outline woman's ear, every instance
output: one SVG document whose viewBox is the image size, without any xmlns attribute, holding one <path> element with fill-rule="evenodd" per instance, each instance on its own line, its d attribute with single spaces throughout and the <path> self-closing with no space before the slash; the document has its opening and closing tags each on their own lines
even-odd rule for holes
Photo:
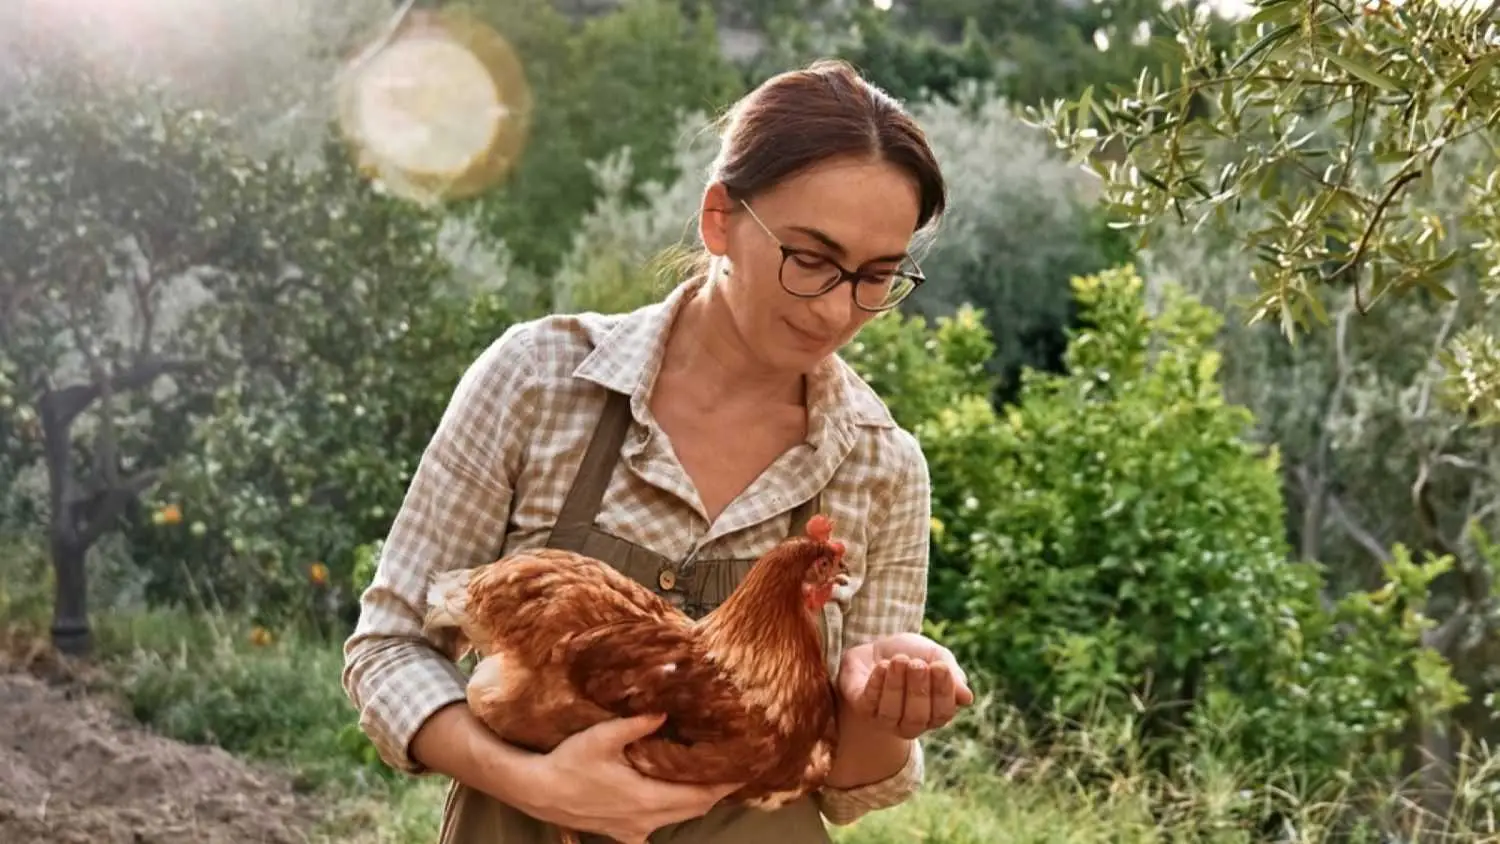
<svg viewBox="0 0 1500 844">
<path fill-rule="evenodd" d="M 722 182 L 715 181 L 709 184 L 705 191 L 700 209 L 699 221 L 700 235 L 705 248 L 711 255 L 722 257 L 728 253 L 729 227 L 734 206 L 727 189 Z"/>
</svg>

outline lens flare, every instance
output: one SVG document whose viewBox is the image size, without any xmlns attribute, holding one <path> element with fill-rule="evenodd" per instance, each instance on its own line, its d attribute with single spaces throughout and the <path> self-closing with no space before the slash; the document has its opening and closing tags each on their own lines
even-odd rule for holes
<svg viewBox="0 0 1500 844">
<path fill-rule="evenodd" d="M 532 101 L 519 58 L 504 38 L 465 10 L 407 10 L 391 32 L 384 34 L 345 66 L 339 81 L 339 122 L 344 135 L 353 148 L 361 171 L 389 192 L 426 205 L 472 196 L 500 182 L 518 161 L 530 130 Z"/>
</svg>

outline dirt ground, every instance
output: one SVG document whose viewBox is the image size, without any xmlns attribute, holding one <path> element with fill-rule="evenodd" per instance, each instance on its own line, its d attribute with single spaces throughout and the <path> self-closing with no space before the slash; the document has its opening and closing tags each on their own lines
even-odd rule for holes
<svg viewBox="0 0 1500 844">
<path fill-rule="evenodd" d="M 0 655 L 0 842 L 42 842 L 56 844 L 300 844 L 307 841 L 315 816 L 311 807 L 294 795 L 288 781 L 277 773 L 253 767 L 217 748 L 186 745 L 151 734 L 118 712 L 106 696 L 89 692 L 88 678 L 81 669 L 70 667 L 37 650 L 27 655 L 8 650 Z"/>
</svg>

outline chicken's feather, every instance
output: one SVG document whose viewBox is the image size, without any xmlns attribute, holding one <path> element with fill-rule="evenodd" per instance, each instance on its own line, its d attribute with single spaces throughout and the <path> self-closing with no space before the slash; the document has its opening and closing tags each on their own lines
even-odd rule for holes
<svg viewBox="0 0 1500 844">
<path fill-rule="evenodd" d="M 694 630 L 662 624 L 658 619 L 643 618 L 618 621 L 578 635 L 567 644 L 564 658 L 569 667 L 569 679 L 586 699 L 622 717 L 660 713 L 669 716 L 664 729 L 681 740 L 695 742 L 713 741 L 742 733 L 764 719 L 749 711 L 737 687 L 725 676 L 722 667 L 708 659 Z"/>
<path fill-rule="evenodd" d="M 476 571 L 469 586 L 469 616 L 488 620 L 492 639 L 508 641 L 519 653 L 546 654 L 560 641 L 615 622 L 634 619 L 655 619 L 655 623 L 686 628 L 692 623 L 686 615 L 633 580 L 601 562 L 572 552 L 549 549 L 539 549 L 518 554 Z"/>
</svg>

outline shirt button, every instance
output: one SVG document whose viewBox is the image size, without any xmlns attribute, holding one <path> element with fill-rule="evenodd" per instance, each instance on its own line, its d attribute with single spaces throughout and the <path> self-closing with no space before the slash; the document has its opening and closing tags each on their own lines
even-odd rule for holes
<svg viewBox="0 0 1500 844">
<path fill-rule="evenodd" d="M 670 569 L 662 569 L 659 573 L 658 583 L 661 589 L 670 591 L 676 586 L 676 573 Z"/>
</svg>

